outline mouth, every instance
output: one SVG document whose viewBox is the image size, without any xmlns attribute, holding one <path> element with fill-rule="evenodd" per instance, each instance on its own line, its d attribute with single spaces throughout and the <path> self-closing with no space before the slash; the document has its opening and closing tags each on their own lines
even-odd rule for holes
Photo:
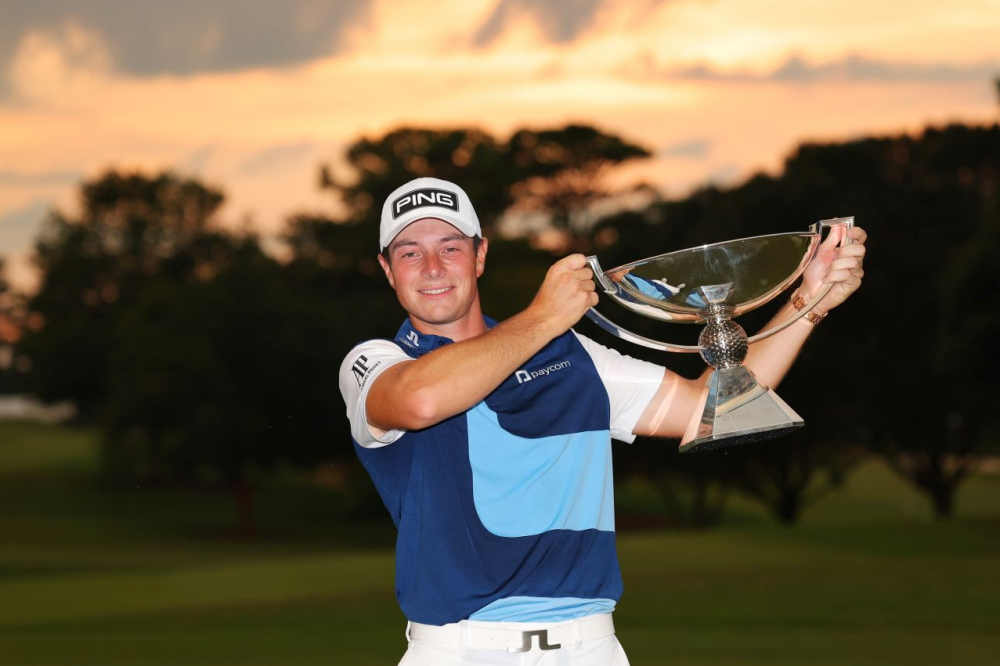
<svg viewBox="0 0 1000 666">
<path fill-rule="evenodd" d="M 418 292 L 424 295 L 434 296 L 443 294 L 452 290 L 454 288 L 449 286 L 450 287 L 443 287 L 434 289 L 418 290 Z"/>
</svg>

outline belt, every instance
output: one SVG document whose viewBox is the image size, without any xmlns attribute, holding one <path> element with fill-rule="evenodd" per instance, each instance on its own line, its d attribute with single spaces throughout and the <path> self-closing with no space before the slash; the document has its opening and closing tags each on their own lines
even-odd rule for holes
<svg viewBox="0 0 1000 666">
<path fill-rule="evenodd" d="M 566 622 L 547 625 L 539 623 L 525 623 L 525 629 L 514 628 L 515 623 L 496 623 L 468 621 L 437 626 L 409 622 L 407 628 L 407 639 L 422 641 L 466 649 L 504 650 L 511 653 L 526 652 L 536 648 L 540 650 L 553 650 L 563 648 L 577 648 L 585 642 L 610 636 L 615 633 L 611 614 L 600 614 Z"/>
</svg>

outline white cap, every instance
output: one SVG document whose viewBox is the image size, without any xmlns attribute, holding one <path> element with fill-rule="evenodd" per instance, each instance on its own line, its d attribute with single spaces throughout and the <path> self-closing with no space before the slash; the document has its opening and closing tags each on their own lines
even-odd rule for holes
<svg viewBox="0 0 1000 666">
<path fill-rule="evenodd" d="M 382 209 L 380 229 L 380 251 L 384 250 L 401 231 L 412 222 L 427 218 L 440 219 L 452 225 L 468 237 L 483 236 L 479 221 L 468 196 L 463 189 L 453 183 L 435 178 L 425 177 L 412 180 L 393 191 L 385 201 Z"/>
</svg>

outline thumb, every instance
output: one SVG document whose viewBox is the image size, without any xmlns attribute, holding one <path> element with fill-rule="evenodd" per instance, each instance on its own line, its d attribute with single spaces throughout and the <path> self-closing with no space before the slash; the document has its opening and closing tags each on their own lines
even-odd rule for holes
<svg viewBox="0 0 1000 666">
<path fill-rule="evenodd" d="M 826 249 L 834 248 L 841 244 L 845 238 L 847 231 L 847 227 L 840 225 L 836 226 L 832 226 L 827 237 L 821 246 Z"/>
<path fill-rule="evenodd" d="M 831 227 L 827 237 L 823 241 L 817 250 L 817 255 L 826 257 L 831 256 L 835 253 L 846 232 L 845 228 L 841 226 Z"/>
<path fill-rule="evenodd" d="M 563 258 L 556 263 L 570 270 L 576 270 L 582 268 L 587 265 L 586 258 L 582 253 L 574 253 Z"/>
</svg>

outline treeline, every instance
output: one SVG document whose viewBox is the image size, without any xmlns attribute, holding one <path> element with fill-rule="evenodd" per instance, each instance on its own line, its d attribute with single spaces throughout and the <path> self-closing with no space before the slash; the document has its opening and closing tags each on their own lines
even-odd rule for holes
<svg viewBox="0 0 1000 666">
<path fill-rule="evenodd" d="M 718 519 L 728 493 L 738 490 L 762 501 L 783 521 L 794 522 L 808 504 L 839 485 L 864 452 L 876 452 L 929 496 L 939 516 L 951 514 L 956 489 L 996 437 L 996 357 L 987 343 L 998 337 L 996 257 L 1000 255 L 1000 128 L 954 125 L 909 135 L 800 146 L 777 176 L 757 175 L 736 188 L 705 188 L 680 201 L 650 200 L 642 210 L 592 219 L 593 203 L 625 194 L 609 188 L 606 175 L 623 162 L 648 156 L 648 149 L 589 127 L 517 132 L 504 142 L 482 131 L 405 129 L 354 143 L 347 151 L 348 174 L 320 168 L 321 183 L 343 204 L 340 218 L 298 215 L 288 220 L 279 262 L 252 233 L 228 231 L 218 221 L 222 192 L 179 175 L 110 172 L 81 186 L 81 215 L 50 214 L 34 248 L 41 286 L 32 296 L 0 296 L 21 335 L 1 372 L 3 386 L 77 404 L 82 419 L 102 425 L 105 478 L 227 485 L 243 503 L 245 528 L 250 529 L 249 499 L 254 480 L 279 465 L 355 464 L 336 379 L 340 361 L 352 345 L 370 337 L 391 337 L 404 316 L 375 261 L 378 214 L 386 194 L 409 178 L 431 174 L 459 182 L 470 194 L 492 243 L 482 288 L 486 310 L 500 319 L 527 305 L 554 255 L 523 239 L 506 240 L 495 232 L 505 219 L 539 215 L 565 241 L 561 248 L 597 253 L 605 267 L 701 243 L 800 229 L 819 219 L 853 214 L 870 235 L 865 284 L 857 295 L 823 322 L 779 393 L 806 418 L 808 427 L 789 437 L 718 454 L 679 456 L 671 443 L 645 442 L 615 450 L 619 478 L 644 476 L 660 489 L 676 521 L 706 525 Z M 580 327 L 601 342 L 693 374 L 692 361 L 620 345 L 584 322 Z M 607 312 L 652 337 L 675 337 L 674 328 Z"/>
</svg>

